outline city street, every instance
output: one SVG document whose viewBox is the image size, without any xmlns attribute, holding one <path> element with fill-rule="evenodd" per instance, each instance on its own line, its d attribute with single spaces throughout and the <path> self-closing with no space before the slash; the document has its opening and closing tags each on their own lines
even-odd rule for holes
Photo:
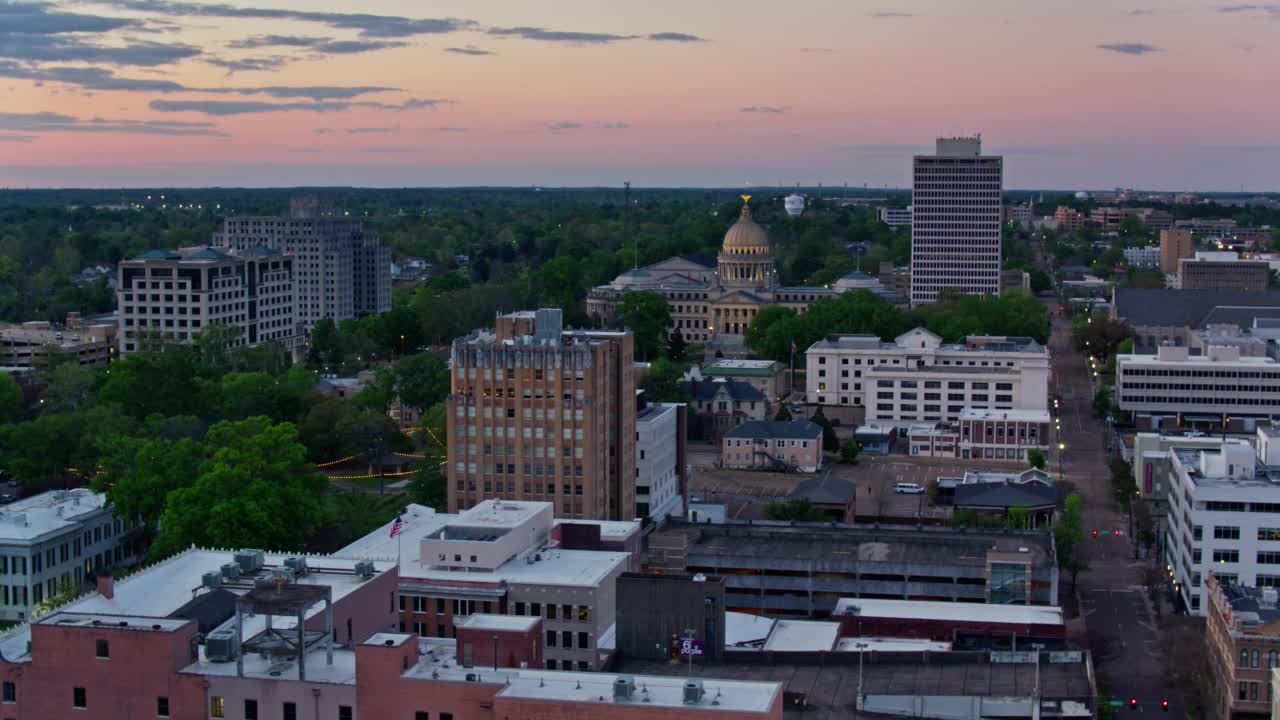
<svg viewBox="0 0 1280 720">
<path fill-rule="evenodd" d="M 1127 533 L 1128 519 L 1113 499 L 1104 440 L 1104 425 L 1093 415 L 1091 386 L 1088 377 L 1087 358 L 1072 345 L 1069 320 L 1057 315 L 1055 301 L 1050 305 L 1053 327 L 1050 345 L 1053 356 L 1053 394 L 1059 398 L 1060 439 L 1066 449 L 1058 457 L 1056 443 L 1049 470 L 1061 468 L 1066 479 L 1082 497 L 1088 569 L 1079 575 L 1079 595 L 1098 672 L 1100 687 L 1106 699 L 1126 702 L 1135 696 L 1139 701 L 1139 712 L 1160 712 L 1159 702 L 1163 697 L 1170 700 L 1169 718 L 1183 718 L 1182 704 L 1173 687 L 1164 680 L 1165 671 L 1160 655 L 1154 651 L 1158 636 L 1143 597 L 1139 580 L 1141 563 L 1134 560 Z"/>
</svg>

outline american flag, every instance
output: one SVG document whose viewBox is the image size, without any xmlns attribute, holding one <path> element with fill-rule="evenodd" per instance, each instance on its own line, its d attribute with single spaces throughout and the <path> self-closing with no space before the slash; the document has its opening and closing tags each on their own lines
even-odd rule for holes
<svg viewBox="0 0 1280 720">
<path fill-rule="evenodd" d="M 402 517 L 398 515 L 392 524 L 390 530 L 389 537 L 394 538 L 403 531 L 404 525 Z"/>
</svg>

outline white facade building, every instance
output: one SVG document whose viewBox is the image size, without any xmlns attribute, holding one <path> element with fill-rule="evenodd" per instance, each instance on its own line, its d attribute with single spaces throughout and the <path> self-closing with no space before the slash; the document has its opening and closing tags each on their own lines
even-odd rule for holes
<svg viewBox="0 0 1280 720">
<path fill-rule="evenodd" d="M 1206 573 L 1211 570 L 1216 578 L 1251 587 L 1280 587 L 1280 469 L 1268 469 L 1245 439 L 1222 439 L 1217 448 L 1196 448 L 1176 447 L 1169 450 L 1170 482 L 1166 528 L 1166 564 L 1177 584 L 1176 588 L 1191 613 L 1204 615 L 1206 606 L 1203 584 Z"/>
<path fill-rule="evenodd" d="M 897 230 L 901 226 L 912 226 L 913 210 L 911 206 L 904 208 L 882 207 L 877 208 L 877 219 L 893 230 Z"/>
<path fill-rule="evenodd" d="M 914 157 L 912 211 L 911 302 L 914 306 L 933 302 L 944 288 L 954 288 L 964 293 L 999 295 L 1001 287 L 1002 192 L 1003 157 L 981 155 L 981 137 L 938 138 L 935 155 Z"/>
<path fill-rule="evenodd" d="M 686 410 L 683 403 L 651 403 L 638 414 L 636 424 L 636 516 L 658 518 L 683 515 L 683 504 L 681 474 L 685 469 L 680 466 L 680 414 Z"/>
<path fill-rule="evenodd" d="M 63 594 L 78 595 L 94 574 L 133 559 L 132 549 L 121 541 L 130 527 L 112 516 L 104 495 L 84 489 L 49 491 L 14 502 L 0 509 L 0 621 L 20 621 L 28 619 L 32 609 Z"/>
<path fill-rule="evenodd" d="M 1240 347 L 1211 345 L 1205 348 L 1205 355 L 1190 355 L 1188 347 L 1160 346 L 1156 355 L 1118 355 L 1117 360 L 1117 391 L 1119 407 L 1129 413 L 1218 422 L 1233 418 L 1266 419 L 1280 415 L 1280 364 L 1268 357 L 1241 357 Z"/>
<path fill-rule="evenodd" d="M 1029 338 L 986 337 L 972 336 L 957 344 L 943 344 L 938 335 L 919 327 L 888 343 L 870 335 L 833 335 L 816 342 L 806 351 L 807 401 L 825 405 L 866 406 L 866 421 L 957 421 L 965 410 L 1048 410 L 1049 353 L 1046 347 Z"/>
<path fill-rule="evenodd" d="M 1132 266 L 1154 268 L 1159 267 L 1160 261 L 1160 248 L 1157 244 L 1150 246 L 1124 248 L 1123 254 L 1127 263 Z"/>
<path fill-rule="evenodd" d="M 295 311 L 295 259 L 265 248 L 252 247 L 230 252 L 208 247 L 173 250 L 152 250 L 119 264 L 117 288 L 118 352 L 123 355 L 137 351 L 147 337 L 161 337 L 170 341 L 189 342 L 210 325 L 222 325 L 237 331 L 229 342 L 230 347 L 251 346 L 274 340 L 293 350 L 298 333 Z"/>
</svg>

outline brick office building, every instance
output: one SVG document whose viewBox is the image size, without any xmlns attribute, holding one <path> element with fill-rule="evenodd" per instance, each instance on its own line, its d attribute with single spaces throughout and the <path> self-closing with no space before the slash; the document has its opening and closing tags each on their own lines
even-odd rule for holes
<svg viewBox="0 0 1280 720">
<path fill-rule="evenodd" d="M 557 516 L 587 519 L 629 520 L 635 517 L 635 370 L 633 364 L 633 338 L 629 332 L 563 331 L 560 309 L 500 315 L 494 331 L 481 330 L 453 342 L 451 394 L 447 397 L 448 435 L 448 504 L 451 511 L 469 508 L 488 498 L 553 502 Z"/>
</svg>

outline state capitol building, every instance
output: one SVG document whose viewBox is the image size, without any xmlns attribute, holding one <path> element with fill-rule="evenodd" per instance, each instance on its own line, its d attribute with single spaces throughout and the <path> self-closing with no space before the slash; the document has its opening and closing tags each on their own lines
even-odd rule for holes
<svg viewBox="0 0 1280 720">
<path fill-rule="evenodd" d="M 812 303 L 821 298 L 832 298 L 850 290 L 867 289 L 880 294 L 882 290 L 879 281 L 861 272 L 850 273 L 829 287 L 780 287 L 774 258 L 766 229 L 753 220 L 745 195 L 740 215 L 724 236 L 721 251 L 715 259 L 699 254 L 673 257 L 645 267 L 628 270 L 608 284 L 592 288 L 586 300 L 586 312 L 608 325 L 615 321 L 617 307 L 626 292 L 645 291 L 657 293 L 665 297 L 671 309 L 673 328 L 688 342 L 732 347 L 741 345 L 744 333 L 754 317 L 764 308 L 772 306 L 788 307 L 801 313 Z"/>
</svg>

